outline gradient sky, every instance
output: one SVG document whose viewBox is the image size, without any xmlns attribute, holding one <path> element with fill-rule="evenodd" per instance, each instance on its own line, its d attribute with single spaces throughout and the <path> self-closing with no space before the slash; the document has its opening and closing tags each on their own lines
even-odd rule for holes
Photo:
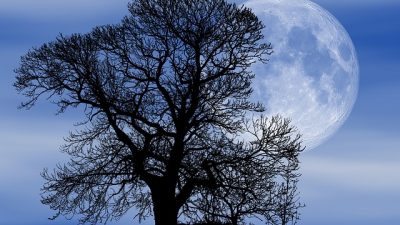
<svg viewBox="0 0 400 225">
<path fill-rule="evenodd" d="M 353 110 L 344 126 L 328 141 L 312 151 L 306 152 L 301 156 L 302 163 L 300 189 L 301 199 L 307 206 L 301 210 L 301 218 L 300 225 L 389 225 L 400 224 L 400 49 L 400 0 L 314 0 L 330 12 L 344 25 L 351 37 L 357 50 L 360 67 L 360 86 L 359 95 Z M 59 116 L 55 116 L 56 108 L 43 100 L 29 111 L 16 109 L 23 97 L 18 95 L 12 86 L 15 75 L 13 71 L 18 65 L 20 56 L 27 52 L 30 48 L 52 40 L 60 33 L 89 32 L 93 26 L 118 22 L 127 12 L 126 4 L 129 0 L 34 0 L 0 0 L 0 205 L 0 225 L 73 225 L 77 222 L 61 218 L 55 221 L 47 221 L 54 213 L 40 202 L 40 189 L 43 181 L 39 174 L 44 167 L 52 167 L 58 162 L 66 161 L 68 157 L 57 151 L 68 131 L 74 129 L 73 123 L 79 121 L 80 113 L 71 111 Z M 116 224 L 133 224 L 129 214 Z M 153 224 L 151 220 L 144 224 Z"/>
</svg>

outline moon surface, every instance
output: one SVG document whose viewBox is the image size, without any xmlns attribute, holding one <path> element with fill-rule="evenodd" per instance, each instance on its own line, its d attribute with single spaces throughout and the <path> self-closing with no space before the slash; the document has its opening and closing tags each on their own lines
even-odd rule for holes
<svg viewBox="0 0 400 225">
<path fill-rule="evenodd" d="M 243 4 L 251 9 L 265 25 L 263 32 L 265 40 L 271 43 L 274 51 L 266 65 L 258 61 L 251 69 L 256 75 L 253 85 L 253 100 L 263 103 L 266 109 L 266 115 L 270 117 L 278 114 L 285 118 L 289 118 L 302 136 L 303 145 L 309 150 L 316 147 L 325 141 L 339 129 L 349 115 L 357 96 L 359 71 L 356 51 L 348 34 L 341 24 L 327 11 L 311 1 L 305 0 L 250 0 Z"/>
</svg>

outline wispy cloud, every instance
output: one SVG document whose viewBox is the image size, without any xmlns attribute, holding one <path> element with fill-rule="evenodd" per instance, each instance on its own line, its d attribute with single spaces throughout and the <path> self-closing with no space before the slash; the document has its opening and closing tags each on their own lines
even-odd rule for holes
<svg viewBox="0 0 400 225">
<path fill-rule="evenodd" d="M 397 162 L 383 161 L 377 161 L 372 159 L 366 160 L 360 160 L 335 158 L 330 159 L 319 157 L 309 157 L 304 159 L 303 164 L 302 173 L 305 174 L 305 178 L 310 181 L 323 183 L 329 186 L 333 186 L 337 188 L 346 189 L 350 191 L 363 192 L 384 192 L 400 190 L 400 166 Z"/>
<path fill-rule="evenodd" d="M 37 0 L 33 1 L 29 0 L 2 0 L 0 10 L 1 14 L 13 15 L 14 14 L 19 16 L 28 17 L 40 15 L 43 18 L 49 17 L 50 18 L 58 18 L 63 17 L 71 19 L 78 19 L 73 17 L 77 16 L 82 17 L 105 13 L 116 10 L 125 10 L 128 0 L 119 0 L 115 1 L 103 0 L 87 0 L 83 1 L 79 0 Z"/>
<path fill-rule="evenodd" d="M 400 207 L 398 204 L 400 184 L 400 153 L 397 148 L 400 144 L 397 134 L 374 130 L 358 130 L 353 128 L 343 130 L 327 143 L 319 148 L 302 155 L 300 187 L 301 199 L 307 206 L 303 210 L 303 217 L 304 224 L 314 225 L 361 224 L 365 225 L 388 224 L 397 224 Z"/>
</svg>

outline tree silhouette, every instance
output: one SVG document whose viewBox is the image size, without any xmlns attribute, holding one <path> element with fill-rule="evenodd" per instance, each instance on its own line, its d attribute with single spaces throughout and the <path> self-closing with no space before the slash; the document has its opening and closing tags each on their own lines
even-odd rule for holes
<svg viewBox="0 0 400 225">
<path fill-rule="evenodd" d="M 289 120 L 283 120 L 279 117 L 273 117 L 271 121 L 261 118 L 255 121 L 249 126 L 247 131 L 255 137 L 251 144 L 251 148 L 246 148 L 241 157 L 251 157 L 250 159 L 242 158 L 238 161 L 231 160 L 229 164 L 225 163 L 217 169 L 221 177 L 219 180 L 224 183 L 220 185 L 215 189 L 202 190 L 201 198 L 197 198 L 193 208 L 206 216 L 206 221 L 221 221 L 233 225 L 244 224 L 245 217 L 252 215 L 257 215 L 266 218 L 266 223 L 274 225 L 287 225 L 291 221 L 294 225 L 298 218 L 298 209 L 303 206 L 298 203 L 297 192 L 297 179 L 299 175 L 296 171 L 298 170 L 299 164 L 297 157 L 299 147 L 298 142 L 298 136 L 291 140 L 287 135 L 293 132 L 293 128 L 289 126 Z"/>
<path fill-rule="evenodd" d="M 176 225 L 179 217 L 195 223 L 200 218 L 235 218 L 240 222 L 244 216 L 260 215 L 269 221 L 268 212 L 276 209 L 270 204 L 276 204 L 272 192 L 277 184 L 272 181 L 281 177 L 284 169 L 290 165 L 294 165 L 290 172 L 297 170 L 297 156 L 301 150 L 299 138 L 292 135 L 293 131 L 284 120 L 276 118 L 269 122 L 265 119 L 257 119 L 248 126 L 246 114 L 263 111 L 261 104 L 250 102 L 252 74 L 248 67 L 257 60 L 266 62 L 266 58 L 271 52 L 271 46 L 262 42 L 262 24 L 250 9 L 230 4 L 223 0 L 136 0 L 129 4 L 130 15 L 125 17 L 120 24 L 97 27 L 87 34 L 61 35 L 54 41 L 32 50 L 22 57 L 20 67 L 16 69 L 17 79 L 14 86 L 29 99 L 21 105 L 29 110 L 41 96 L 46 97 L 57 105 L 60 114 L 69 108 L 83 109 L 86 119 L 80 123 L 80 130 L 70 134 L 62 148 L 72 158 L 66 165 L 58 165 L 54 171 L 45 170 L 42 175 L 47 181 L 43 187 L 42 202 L 58 212 L 54 218 L 60 215 L 81 215 L 80 222 L 96 224 L 119 218 L 135 207 L 140 220 L 149 215 L 154 215 L 156 225 Z M 229 212 L 231 217 L 220 217 L 226 210 L 219 207 L 227 198 L 232 206 L 238 204 L 236 211 Z M 253 139 L 240 140 L 239 135 L 248 132 Z"/>
</svg>

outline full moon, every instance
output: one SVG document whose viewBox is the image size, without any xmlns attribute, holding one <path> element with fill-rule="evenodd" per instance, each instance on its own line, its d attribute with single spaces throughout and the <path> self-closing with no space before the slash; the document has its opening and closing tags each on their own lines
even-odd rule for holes
<svg viewBox="0 0 400 225">
<path fill-rule="evenodd" d="M 243 4 L 252 9 L 265 26 L 263 33 L 266 42 L 272 43 L 273 53 L 269 58 L 269 62 L 265 64 L 256 62 L 251 69 L 256 75 L 253 85 L 253 100 L 263 103 L 266 109 L 266 116 L 280 115 L 285 118 L 289 118 L 302 136 L 303 145 L 309 150 L 316 147 L 325 141 L 337 131 L 347 118 L 357 97 L 359 69 L 355 48 L 347 32 L 334 16 L 318 5 L 308 0 L 250 0 Z"/>
</svg>

